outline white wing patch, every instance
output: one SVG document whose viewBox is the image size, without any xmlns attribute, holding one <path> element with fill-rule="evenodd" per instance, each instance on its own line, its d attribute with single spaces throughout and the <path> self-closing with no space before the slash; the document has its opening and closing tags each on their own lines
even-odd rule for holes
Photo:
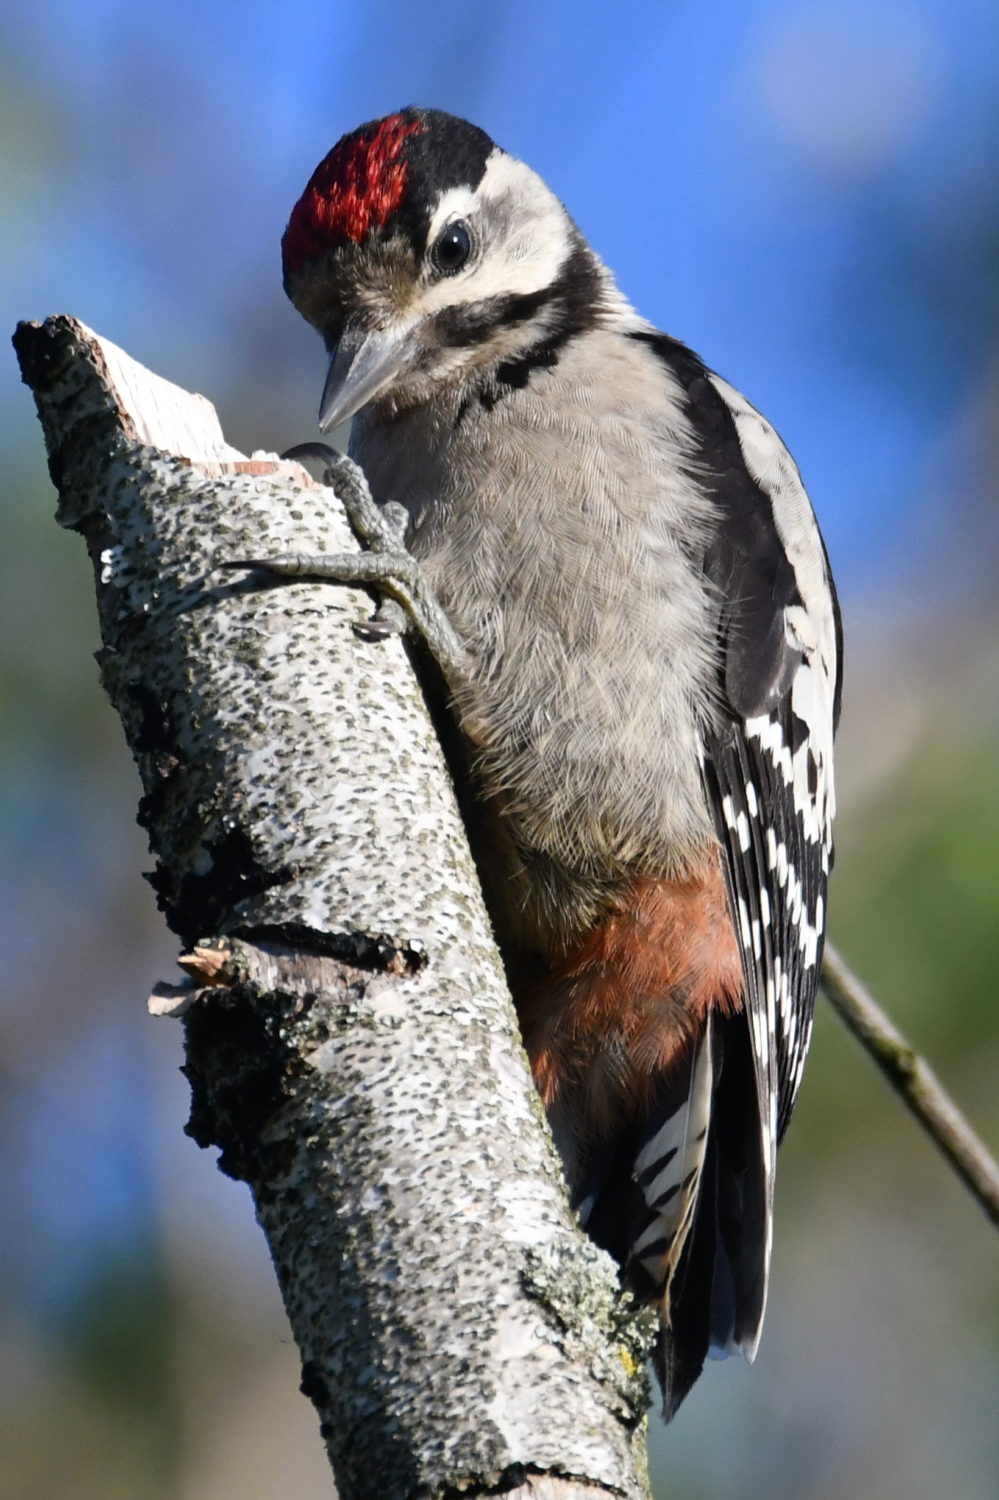
<svg viewBox="0 0 999 1500">
<path fill-rule="evenodd" d="M 768 1207 L 766 1265 L 769 1261 L 772 1189 L 777 1144 L 788 1122 L 801 1079 L 810 1037 L 826 917 L 825 891 L 832 858 L 834 809 L 833 750 L 838 670 L 838 637 L 835 599 L 820 533 L 795 464 L 770 424 L 724 380 L 708 376 L 730 410 L 746 470 L 771 509 L 777 540 L 793 572 L 793 588 L 781 607 L 789 673 L 779 699 L 769 711 L 732 722 L 709 742 L 703 767 L 705 784 L 727 860 L 730 901 L 746 979 L 747 1017 L 755 1069 Z"/>
<path fill-rule="evenodd" d="M 836 630 L 821 537 L 811 503 L 790 453 L 770 423 L 743 395 L 713 372 L 709 377 L 732 413 L 747 470 L 771 501 L 777 531 L 796 576 L 807 619 L 817 631 L 816 644 L 822 652 L 825 666 L 835 682 Z"/>
<path fill-rule="evenodd" d="M 827 872 L 835 807 L 833 764 L 834 705 L 838 668 L 836 623 L 824 549 L 812 507 L 793 459 L 771 424 L 732 386 L 713 373 L 710 378 L 730 409 L 747 470 L 771 502 L 777 532 L 794 572 L 802 603 L 785 609 L 785 627 L 789 640 L 805 657 L 794 676 L 791 691 L 791 709 L 807 728 L 807 744 L 794 753 L 778 743 L 779 731 L 767 718 L 747 720 L 747 733 L 757 736 L 779 763 L 787 782 L 794 785 L 796 805 L 805 821 L 806 837 L 825 846 Z M 809 788 L 808 756 L 816 762 L 816 791 Z"/>
</svg>

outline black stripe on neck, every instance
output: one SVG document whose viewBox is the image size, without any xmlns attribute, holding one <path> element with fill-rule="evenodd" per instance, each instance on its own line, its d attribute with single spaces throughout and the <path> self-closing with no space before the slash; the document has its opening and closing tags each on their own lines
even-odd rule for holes
<svg viewBox="0 0 999 1500">
<path fill-rule="evenodd" d="M 482 405 L 489 411 L 510 392 L 525 388 L 534 370 L 554 368 L 565 345 L 574 337 L 597 325 L 604 309 L 603 285 L 597 261 L 577 231 L 573 236 L 572 247 L 555 280 L 537 292 L 488 299 L 476 304 L 442 310 L 435 321 L 442 342 L 453 347 L 470 347 L 488 340 L 493 333 L 516 327 L 544 314 L 544 330 L 518 353 L 506 358 L 484 373 L 476 393 Z"/>
</svg>

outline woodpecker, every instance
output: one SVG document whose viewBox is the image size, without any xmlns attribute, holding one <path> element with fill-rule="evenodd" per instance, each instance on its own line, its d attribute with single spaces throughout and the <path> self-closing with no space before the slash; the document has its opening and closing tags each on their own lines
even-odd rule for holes
<svg viewBox="0 0 999 1500">
<path fill-rule="evenodd" d="M 346 134 L 315 170 L 283 234 L 284 288 L 331 352 L 319 421 L 325 431 L 353 417 L 349 448 L 378 504 L 405 518 L 405 544 L 457 643 L 447 685 L 473 798 L 468 822 L 529 1057 L 581 1223 L 619 1262 L 624 1285 L 659 1309 L 658 1371 L 670 1417 L 714 1350 L 756 1354 L 768 1286 L 775 1158 L 801 1083 L 823 946 L 834 800 L 832 751 L 841 691 L 842 626 L 825 548 L 795 463 L 768 421 L 691 350 L 638 315 L 542 178 L 472 124 L 436 110 L 409 108 Z"/>
</svg>

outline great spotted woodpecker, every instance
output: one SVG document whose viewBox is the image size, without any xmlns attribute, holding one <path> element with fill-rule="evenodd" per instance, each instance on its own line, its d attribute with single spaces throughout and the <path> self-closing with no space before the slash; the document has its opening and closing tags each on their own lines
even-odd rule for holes
<svg viewBox="0 0 999 1500">
<path fill-rule="evenodd" d="M 543 180 L 473 125 L 440 112 L 411 108 L 347 134 L 317 166 L 282 240 L 286 290 L 332 353 L 319 418 L 325 430 L 353 416 L 350 449 L 378 502 L 404 508 L 406 546 L 448 622 L 451 702 L 474 791 L 473 840 L 527 1048 L 577 1210 L 589 1234 L 619 1260 L 625 1284 L 660 1308 L 659 1372 L 669 1416 L 699 1374 L 709 1346 L 755 1355 L 768 1287 L 775 1157 L 802 1079 L 823 945 L 834 804 L 832 753 L 841 682 L 841 627 L 826 552 L 796 466 L 767 420 L 687 348 L 637 315 Z M 313 559 L 308 571 L 337 577 L 336 560 Z"/>
</svg>

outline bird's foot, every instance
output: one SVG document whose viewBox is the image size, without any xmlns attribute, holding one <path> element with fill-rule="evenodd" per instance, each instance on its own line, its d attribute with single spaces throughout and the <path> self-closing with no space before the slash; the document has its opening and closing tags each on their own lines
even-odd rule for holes
<svg viewBox="0 0 999 1500">
<path fill-rule="evenodd" d="M 300 445 L 281 456 L 298 460 L 309 457 L 321 460 L 325 465 L 323 478 L 342 502 L 352 529 L 369 551 L 347 554 L 286 553 L 267 558 L 240 558 L 220 563 L 226 569 L 249 569 L 285 579 L 304 579 L 373 587 L 387 595 L 370 619 L 354 626 L 361 636 L 376 639 L 413 629 L 425 643 L 449 683 L 459 679 L 464 658 L 461 642 L 429 585 L 418 561 L 404 548 L 408 513 L 395 502 L 381 507 L 374 502 L 362 471 L 350 459 L 319 442 Z"/>
<path fill-rule="evenodd" d="M 409 517 L 404 507 L 394 502 L 379 506 L 373 499 L 363 471 L 349 458 L 328 444 L 316 441 L 297 445 L 281 455 L 282 459 L 291 459 L 301 462 L 309 458 L 323 463 L 323 483 L 334 489 L 343 506 L 352 529 L 360 542 L 372 552 L 404 551 Z"/>
</svg>

